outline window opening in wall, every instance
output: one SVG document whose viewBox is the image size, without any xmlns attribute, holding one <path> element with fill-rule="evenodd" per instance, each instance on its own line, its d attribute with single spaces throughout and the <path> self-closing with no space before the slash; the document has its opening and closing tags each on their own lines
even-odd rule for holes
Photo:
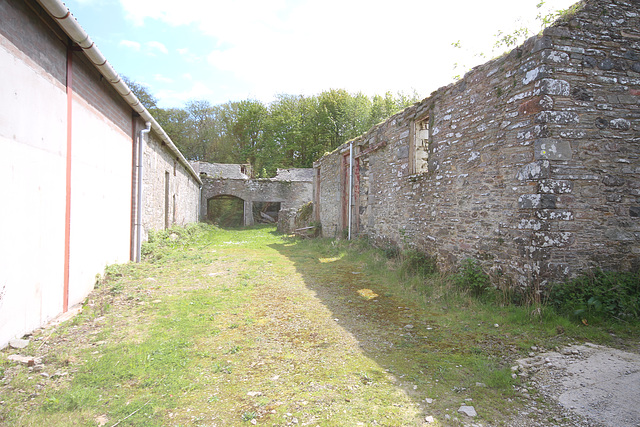
<svg viewBox="0 0 640 427">
<path fill-rule="evenodd" d="M 413 156 L 413 173 L 418 174 L 428 172 L 429 144 L 430 140 L 429 135 L 429 116 L 415 122 L 414 136 L 413 147 L 414 145 Z"/>
<path fill-rule="evenodd" d="M 254 202 L 253 204 L 252 211 L 254 219 L 254 223 L 277 223 L 278 219 L 278 216 L 281 206 L 280 202 Z"/>
<path fill-rule="evenodd" d="M 176 176 L 177 172 L 177 160 L 174 160 L 173 167 L 173 175 Z"/>
<path fill-rule="evenodd" d="M 207 200 L 207 220 L 222 227 L 242 227 L 244 224 L 244 200 L 234 196 L 224 195 L 220 195 Z"/>
<path fill-rule="evenodd" d="M 176 224 L 177 220 L 176 200 L 176 196 L 175 194 L 172 196 L 173 200 L 173 224 Z"/>
<path fill-rule="evenodd" d="M 169 211 L 170 207 L 169 200 L 170 178 L 170 174 L 167 170 L 165 173 L 165 201 L 164 205 L 165 217 L 165 229 L 168 229 L 170 227 L 169 218 L 170 218 Z"/>
</svg>

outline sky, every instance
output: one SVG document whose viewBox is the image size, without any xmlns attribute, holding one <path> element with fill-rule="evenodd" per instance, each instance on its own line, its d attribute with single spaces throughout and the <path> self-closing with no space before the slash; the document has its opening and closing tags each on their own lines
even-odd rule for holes
<svg viewBox="0 0 640 427">
<path fill-rule="evenodd" d="M 117 72 L 145 86 L 158 100 L 161 108 L 183 108 L 189 100 L 207 100 L 214 105 L 253 98 L 269 104 L 278 94 L 311 96 L 330 89 L 345 89 L 351 93 L 361 92 L 370 96 L 387 92 L 411 94 L 415 91 L 421 99 L 453 81 L 455 77 L 501 53 L 492 49 L 499 32 L 510 34 L 516 28 L 527 26 L 536 34 L 540 29 L 540 22 L 534 18 L 543 11 L 567 9 L 576 0 L 547 0 L 541 8 L 537 7 L 539 0 L 194 0 L 67 0 L 66 5 Z"/>
</svg>

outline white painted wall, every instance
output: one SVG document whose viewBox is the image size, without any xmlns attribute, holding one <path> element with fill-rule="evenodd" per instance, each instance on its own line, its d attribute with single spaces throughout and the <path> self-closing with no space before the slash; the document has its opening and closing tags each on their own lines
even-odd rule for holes
<svg viewBox="0 0 640 427">
<path fill-rule="evenodd" d="M 73 103 L 73 123 L 71 216 L 70 272 L 69 301 L 70 306 L 83 300 L 93 288 L 96 274 L 102 274 L 106 265 L 128 262 L 130 253 L 131 208 L 132 136 L 125 133 L 81 98 L 76 96 Z"/>
<path fill-rule="evenodd" d="M 40 327 L 63 311 L 65 230 L 67 109 L 66 88 L 0 35 L 0 63 L 2 67 L 0 90 L 0 180 L 3 186 L 0 219 L 0 349 L 10 340 Z M 82 301 L 93 288 L 96 274 L 102 274 L 107 264 L 128 262 L 130 247 L 132 138 L 107 119 L 80 97 L 74 96 L 73 107 L 69 306 Z"/>
<path fill-rule="evenodd" d="M 0 346 L 5 346 L 9 339 L 38 327 L 62 312 L 64 251 L 66 122 L 66 97 L 64 87 L 21 53 L 10 43 L 0 36 L 0 63 L 3 67 L 0 82 L 0 170 L 0 181 L 2 185 L 2 199 L 0 213 Z"/>
</svg>

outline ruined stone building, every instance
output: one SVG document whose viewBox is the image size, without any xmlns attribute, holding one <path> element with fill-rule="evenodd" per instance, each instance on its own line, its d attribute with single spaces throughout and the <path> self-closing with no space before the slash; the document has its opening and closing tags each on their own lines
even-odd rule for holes
<svg viewBox="0 0 640 427">
<path fill-rule="evenodd" d="M 437 90 L 425 99 L 316 161 L 314 186 L 315 214 L 325 236 L 360 235 L 380 243 L 417 248 L 435 256 L 441 269 L 453 268 L 464 258 L 477 258 L 495 278 L 525 287 L 543 285 L 550 280 L 560 280 L 596 266 L 606 269 L 629 270 L 639 268 L 640 234 L 640 4 L 637 0 L 588 0 L 577 10 L 507 54 L 471 70 L 459 82 Z"/>
<path fill-rule="evenodd" d="M 277 205 L 276 211 L 278 230 L 282 232 L 290 232 L 296 228 L 296 214 L 301 207 L 312 200 L 313 190 L 313 168 L 303 168 L 277 169 L 276 177 L 272 178 L 251 179 L 250 165 L 228 164 L 218 164 L 203 162 L 192 162 L 192 166 L 199 174 L 203 182 L 201 197 L 201 219 L 211 219 L 210 214 L 211 203 L 222 197 L 232 197 L 241 200 L 243 205 L 243 225 L 248 226 L 254 224 L 254 205 L 258 203 L 269 203 Z"/>
<path fill-rule="evenodd" d="M 184 225 L 198 220 L 200 179 L 163 130 L 122 81 L 60 0 L 0 0 L 0 149 L 0 179 L 3 184 L 0 229 L 0 348 L 13 338 L 39 327 L 84 299 L 94 287 L 96 275 L 102 273 L 106 265 L 134 260 L 139 256 L 140 245 L 150 229 L 160 229 L 176 224 Z"/>
</svg>

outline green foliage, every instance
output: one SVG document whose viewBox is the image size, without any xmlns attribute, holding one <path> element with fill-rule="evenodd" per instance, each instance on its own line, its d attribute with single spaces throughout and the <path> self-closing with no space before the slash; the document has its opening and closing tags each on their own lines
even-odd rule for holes
<svg viewBox="0 0 640 427">
<path fill-rule="evenodd" d="M 166 257 L 172 249 L 179 248 L 184 248 L 186 245 L 194 243 L 197 238 L 201 235 L 207 226 L 200 223 L 198 224 L 189 224 L 183 227 L 179 226 L 175 226 L 164 230 L 150 230 L 147 242 L 142 243 L 142 257 L 148 260 L 158 261 Z M 106 271 L 105 278 L 109 278 L 114 275 L 122 276 L 121 271 L 131 270 L 131 265 L 125 265 L 123 266 L 109 266 Z M 114 283 L 110 281 L 115 292 L 118 291 L 118 282 Z"/>
<path fill-rule="evenodd" d="M 381 249 L 383 253 L 387 259 L 394 259 L 399 257 L 401 253 L 401 252 L 400 248 L 396 245 L 390 242 L 386 242 L 382 245 Z"/>
<path fill-rule="evenodd" d="M 242 415 L 242 420 L 245 421 L 250 421 L 256 419 L 258 415 L 257 414 L 257 413 L 253 411 L 248 411 L 250 412 L 244 412 Z"/>
<path fill-rule="evenodd" d="M 595 320 L 640 320 L 640 274 L 636 273 L 605 272 L 601 270 L 596 270 L 565 283 L 555 284 L 551 289 L 549 295 L 549 302 L 555 307 L 558 312 L 580 319 Z"/>
<path fill-rule="evenodd" d="M 419 100 L 418 95 L 401 93 L 394 95 L 389 92 L 382 96 L 369 97 L 361 93 L 352 94 L 342 89 L 331 89 L 312 96 L 280 94 L 268 106 L 257 100 L 232 101 L 215 106 L 204 100 L 193 100 L 187 103 L 184 109 L 175 108 L 165 109 L 157 108 L 157 101 L 146 87 L 131 80 L 126 80 L 129 86 L 160 124 L 187 159 L 209 162 L 250 164 L 260 178 L 274 177 L 277 168 L 294 167 L 311 167 L 314 161 L 343 143 L 364 133 L 376 124 Z"/>
<path fill-rule="evenodd" d="M 134 94 L 146 109 L 153 113 L 157 108 L 157 98 L 149 91 L 147 87 L 142 84 L 136 82 L 126 76 L 122 76 L 122 79 L 124 82 Z"/>
<path fill-rule="evenodd" d="M 402 253 L 402 261 L 400 269 L 402 275 L 409 276 L 407 275 L 425 277 L 437 272 L 436 260 L 435 258 L 417 250 L 409 250 Z"/>
<path fill-rule="evenodd" d="M 513 396 L 521 378 L 512 378 L 508 362 L 527 353 L 532 345 L 548 349 L 578 340 L 606 344 L 615 332 L 619 344 L 636 343 L 640 324 L 612 323 L 588 328 L 567 320 L 545 306 L 532 322 L 531 307 L 497 305 L 487 298 L 477 299 L 454 287 L 446 275 L 432 274 L 425 278 L 401 272 L 406 259 L 423 259 L 407 252 L 389 260 L 364 237 L 351 242 L 327 239 L 290 239 L 276 233 L 274 226 L 222 230 L 209 224 L 154 232 L 149 238 L 163 258 L 159 261 L 108 267 L 103 283 L 74 320 L 55 327 L 55 332 L 34 330 L 34 339 L 47 345 L 25 350 L 42 355 L 51 378 L 36 375 L 29 368 L 0 357 L 0 378 L 6 368 L 0 413 L 1 425 L 96 425 L 98 414 L 108 417 L 108 425 L 163 426 L 168 425 L 205 425 L 207 420 L 230 426 L 297 418 L 300 424 L 349 425 L 378 423 L 384 413 L 386 425 L 423 425 L 423 398 L 437 396 L 429 406 L 431 413 L 442 414 L 466 397 L 483 409 L 482 418 L 500 421 L 522 405 Z M 309 412 L 311 406 L 302 402 L 316 402 L 323 412 Z M 109 287 L 117 284 L 122 292 L 111 296 Z M 262 396 L 249 396 L 249 390 L 261 391 Z M 415 385 L 409 395 L 404 388 L 407 384 Z M 367 340 L 376 345 L 356 345 Z"/>
<path fill-rule="evenodd" d="M 472 295 L 478 297 L 484 294 L 489 288 L 491 284 L 489 276 L 483 271 L 479 262 L 474 259 L 468 258 L 463 261 L 459 268 L 457 273 L 453 277 L 454 284 L 460 289 L 470 291 Z"/>
<path fill-rule="evenodd" d="M 496 368 L 490 371 L 484 378 L 487 386 L 491 388 L 500 390 L 509 391 L 516 382 L 516 380 L 512 378 L 512 372 L 510 367 L 504 367 L 502 368 Z"/>
</svg>

